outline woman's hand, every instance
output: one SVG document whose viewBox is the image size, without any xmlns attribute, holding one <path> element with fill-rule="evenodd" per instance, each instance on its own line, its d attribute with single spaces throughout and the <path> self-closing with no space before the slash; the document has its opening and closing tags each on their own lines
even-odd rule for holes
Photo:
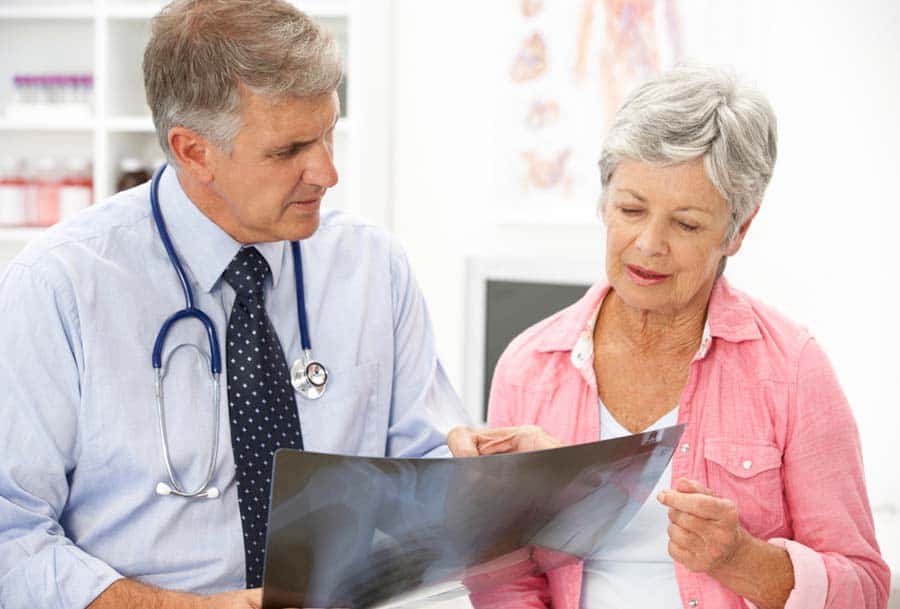
<svg viewBox="0 0 900 609">
<path fill-rule="evenodd" d="M 448 446 L 455 457 L 464 457 L 516 452 L 526 452 L 561 447 L 562 443 L 536 425 L 477 430 L 465 427 L 454 427 L 448 435 Z"/>
<path fill-rule="evenodd" d="M 679 478 L 674 489 L 662 491 L 656 499 L 669 508 L 669 555 L 676 561 L 692 571 L 711 574 L 729 563 L 753 539 L 739 524 L 737 506 L 732 500 L 716 497 L 712 491 L 695 481 Z"/>
<path fill-rule="evenodd" d="M 754 537 L 739 524 L 737 507 L 733 501 L 716 497 L 711 490 L 694 481 L 682 478 L 677 480 L 674 489 L 661 492 L 656 498 L 669 508 L 669 555 L 676 561 L 692 571 L 706 573 L 737 594 L 748 600 L 761 609 L 783 609 L 795 584 L 792 560 L 786 550 Z"/>
</svg>

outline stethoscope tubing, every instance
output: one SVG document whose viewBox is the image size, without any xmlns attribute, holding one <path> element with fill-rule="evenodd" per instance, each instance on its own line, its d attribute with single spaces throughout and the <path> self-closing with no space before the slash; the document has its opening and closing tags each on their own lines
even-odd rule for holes
<svg viewBox="0 0 900 609">
<path fill-rule="evenodd" d="M 179 320 L 192 317 L 198 319 L 203 325 L 207 334 L 210 351 L 210 372 L 215 376 L 221 372 L 221 358 L 216 330 L 211 320 L 205 313 L 194 306 L 193 293 L 189 281 L 173 245 L 161 211 L 158 195 L 158 185 L 166 164 L 162 164 L 157 170 L 152 179 L 150 190 L 150 198 L 153 217 L 166 252 L 181 284 L 185 300 L 185 308 L 170 316 L 163 324 L 157 336 L 152 353 L 152 365 L 154 369 L 160 370 L 162 366 L 162 352 L 167 335 L 172 326 Z"/>
<path fill-rule="evenodd" d="M 192 288 L 169 235 L 160 207 L 158 192 L 160 180 L 167 165 L 163 163 L 153 175 L 150 187 L 150 199 L 153 218 L 168 257 L 182 287 L 186 306 L 168 317 L 163 323 L 154 343 L 151 359 L 155 375 L 154 384 L 163 459 L 169 483 L 159 482 L 156 488 L 157 493 L 163 495 L 172 494 L 187 498 L 215 498 L 219 496 L 218 488 L 210 486 L 214 473 L 218 450 L 221 357 L 216 330 L 212 320 L 202 311 L 195 307 Z M 204 326 L 209 344 L 209 365 L 213 386 L 213 408 L 215 420 L 210 459 L 204 482 L 195 490 L 191 491 L 182 487 L 178 481 L 171 462 L 165 418 L 163 383 L 165 372 L 162 356 L 165 340 L 170 330 L 179 320 L 195 318 Z M 304 372 L 295 382 L 293 369 L 291 383 L 308 399 L 318 399 L 324 391 L 328 374 L 324 366 L 312 359 L 311 346 L 305 305 L 301 250 L 298 242 L 292 240 L 291 245 L 294 262 L 294 271 L 301 342 L 304 358 L 302 364 L 298 361 L 294 365 Z M 315 367 L 325 377 L 317 382 L 308 372 Z M 200 349 L 194 346 L 202 357 L 207 358 Z M 169 358 L 178 350 L 179 346 L 170 353 Z M 300 449 L 304 445 L 300 437 Z"/>
<path fill-rule="evenodd" d="M 298 242 L 292 241 L 291 246 L 294 262 L 295 287 L 298 306 L 298 319 L 301 336 L 301 347 L 305 354 L 311 351 L 311 343 L 309 335 L 307 318 L 305 304 L 305 293 L 302 266 L 302 259 L 301 250 Z"/>
</svg>

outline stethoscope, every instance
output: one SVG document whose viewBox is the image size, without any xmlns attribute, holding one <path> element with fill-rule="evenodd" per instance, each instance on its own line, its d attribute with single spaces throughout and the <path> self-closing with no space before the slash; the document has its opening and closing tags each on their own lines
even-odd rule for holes
<svg viewBox="0 0 900 609">
<path fill-rule="evenodd" d="M 159 182 L 167 164 L 163 164 L 154 174 L 149 191 L 153 218 L 170 261 L 180 281 L 185 299 L 185 306 L 165 320 L 156 338 L 152 354 L 152 365 L 155 371 L 155 393 L 164 464 L 168 475 L 168 482 L 159 482 L 156 487 L 157 495 L 175 495 L 188 498 L 217 498 L 221 492 L 210 484 L 213 476 L 218 450 L 221 360 L 216 331 L 211 319 L 201 310 L 195 307 L 192 289 L 172 243 L 161 212 L 158 195 Z M 179 484 L 171 463 L 165 420 L 163 381 L 169 360 L 182 347 L 193 348 L 209 366 L 213 389 L 213 408 L 215 419 L 212 447 L 207 473 L 204 482 L 194 490 L 187 490 Z M 328 372 L 324 365 L 313 358 L 306 315 L 300 247 L 298 241 L 291 242 L 303 357 L 293 362 L 290 373 L 292 387 L 306 399 L 315 400 L 325 394 L 328 378 Z M 200 321 L 206 330 L 209 346 L 209 356 L 194 344 L 182 344 L 172 350 L 163 364 L 162 353 L 166 337 L 173 325 L 179 321 L 188 318 L 194 318 Z"/>
</svg>

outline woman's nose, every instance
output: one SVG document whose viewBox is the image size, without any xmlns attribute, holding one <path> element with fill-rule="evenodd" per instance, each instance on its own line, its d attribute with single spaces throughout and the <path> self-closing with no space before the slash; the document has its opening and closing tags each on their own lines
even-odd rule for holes
<svg viewBox="0 0 900 609">
<path fill-rule="evenodd" d="M 651 256 L 656 256 L 665 254 L 667 249 L 667 245 L 664 232 L 664 228 L 658 222 L 648 222 L 642 229 L 636 242 L 636 246 L 644 255 Z"/>
</svg>

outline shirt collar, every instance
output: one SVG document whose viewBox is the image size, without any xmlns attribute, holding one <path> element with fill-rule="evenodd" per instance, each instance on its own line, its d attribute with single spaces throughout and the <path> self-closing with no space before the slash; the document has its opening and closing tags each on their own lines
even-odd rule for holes
<svg viewBox="0 0 900 609">
<path fill-rule="evenodd" d="M 159 202 L 163 217 L 175 249 L 187 274 L 199 288 L 208 293 L 214 289 L 223 272 L 242 246 L 213 221 L 201 212 L 185 193 L 180 184 L 175 169 L 169 165 L 164 171 L 159 184 Z M 267 261 L 272 273 L 273 288 L 278 286 L 287 242 L 253 243 Z"/>
<path fill-rule="evenodd" d="M 588 358 L 588 353 L 583 351 L 587 341 L 592 349 L 592 331 L 601 303 L 611 288 L 605 279 L 594 285 L 579 301 L 559 313 L 548 331 L 542 334 L 536 345 L 537 350 L 542 352 L 573 351 L 573 363 L 579 368 Z M 751 303 L 745 295 L 733 289 L 724 277 L 720 277 L 713 287 L 701 344 L 696 359 L 704 358 L 714 337 L 733 343 L 761 339 L 761 334 L 756 323 Z M 577 363 L 574 357 L 575 353 L 579 354 Z"/>
</svg>

